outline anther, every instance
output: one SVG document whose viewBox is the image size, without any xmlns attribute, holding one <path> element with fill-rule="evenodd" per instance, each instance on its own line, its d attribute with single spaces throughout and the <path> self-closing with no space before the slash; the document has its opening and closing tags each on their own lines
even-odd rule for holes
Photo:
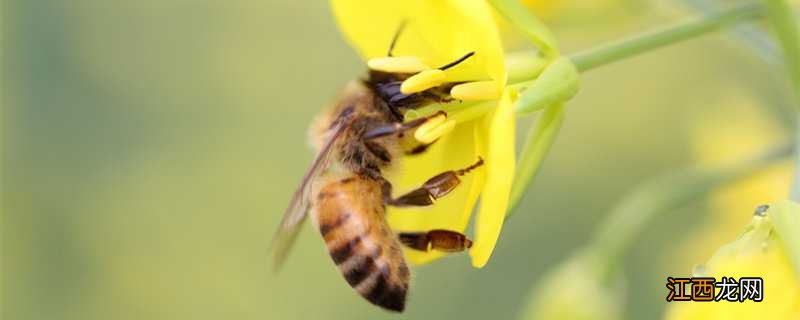
<svg viewBox="0 0 800 320">
<path fill-rule="evenodd" d="M 444 71 L 437 69 L 430 69 L 418 73 L 406 79 L 401 85 L 401 92 L 406 95 L 424 91 L 431 88 L 436 87 L 446 82 L 446 76 Z"/>
<path fill-rule="evenodd" d="M 455 128 L 456 122 L 452 120 L 448 120 L 443 114 L 442 116 L 433 117 L 414 132 L 414 138 L 423 144 L 428 144 L 433 142 L 445 134 L 451 131 Z"/>
<path fill-rule="evenodd" d="M 479 81 L 460 84 L 453 87 L 450 91 L 451 97 L 458 100 L 468 101 L 487 100 L 493 100 L 500 97 L 500 91 L 498 87 L 498 82 L 489 80 L 491 81 Z"/>
</svg>

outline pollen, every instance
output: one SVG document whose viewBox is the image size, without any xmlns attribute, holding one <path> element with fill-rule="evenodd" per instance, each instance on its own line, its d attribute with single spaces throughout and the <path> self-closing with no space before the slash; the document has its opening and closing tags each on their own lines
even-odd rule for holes
<svg viewBox="0 0 800 320">
<path fill-rule="evenodd" d="M 493 100 L 499 98 L 500 92 L 496 81 L 478 81 L 474 82 L 470 82 L 457 85 L 452 88 L 450 94 L 454 99 L 468 101 L 489 100 Z"/>
<path fill-rule="evenodd" d="M 442 116 L 433 118 L 418 128 L 414 134 L 415 139 L 424 144 L 432 143 L 442 136 L 448 133 L 454 129 L 456 125 L 456 121 L 447 119 L 443 114 Z"/>
<path fill-rule="evenodd" d="M 411 94 L 423 91 L 440 85 L 446 82 L 446 75 L 444 71 L 437 69 L 429 69 L 421 72 L 410 77 L 404 81 L 401 86 L 401 92 L 404 94 Z"/>
<path fill-rule="evenodd" d="M 390 73 L 418 73 L 422 71 L 431 69 L 417 57 L 413 56 L 402 56 L 398 57 L 385 57 L 373 58 L 367 61 L 368 69 Z"/>
</svg>

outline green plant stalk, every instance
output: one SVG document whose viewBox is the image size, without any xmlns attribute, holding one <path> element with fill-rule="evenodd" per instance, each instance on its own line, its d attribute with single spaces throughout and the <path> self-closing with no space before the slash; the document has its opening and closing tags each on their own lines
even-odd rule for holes
<svg viewBox="0 0 800 320">
<path fill-rule="evenodd" d="M 659 214 L 666 213 L 680 208 L 707 195 L 711 191 L 727 183 L 743 178 L 779 161 L 790 157 L 793 152 L 793 146 L 787 144 L 762 155 L 732 166 L 712 168 L 705 168 L 701 167 L 689 168 L 656 178 L 635 189 L 613 208 L 608 219 L 600 226 L 589 242 L 588 250 L 596 254 L 607 262 L 607 271 L 614 271 L 614 263 L 620 259 L 650 220 Z"/>
<path fill-rule="evenodd" d="M 786 1 L 778 0 L 763 0 L 765 5 L 768 19 L 773 28 L 775 35 L 783 51 L 783 59 L 785 63 L 793 95 L 795 99 L 794 105 L 800 112 L 800 33 L 790 5 Z M 800 169 L 800 155 L 796 155 L 796 169 L 790 197 L 796 201 L 800 200 Z M 800 143 L 800 128 L 797 130 L 796 143 Z"/>
<path fill-rule="evenodd" d="M 555 139 L 563 121 L 564 115 L 564 104 L 559 104 L 545 109 L 535 125 L 531 127 L 526 143 L 523 149 L 517 170 L 517 174 L 515 178 L 512 186 L 507 216 L 512 215 L 516 206 L 519 202 L 530 183 L 533 180 Z"/>
<path fill-rule="evenodd" d="M 800 29 L 798 29 L 798 24 L 793 14 L 793 10 L 786 0 L 764 0 L 768 20 L 774 29 L 775 35 L 783 51 L 784 58 L 794 97 L 797 99 L 795 105 L 800 112 Z"/>
<path fill-rule="evenodd" d="M 571 59 L 579 71 L 585 71 L 647 52 L 672 44 L 700 36 L 730 25 L 744 21 L 756 19 L 762 16 L 764 7 L 758 4 L 747 4 L 730 9 L 695 20 L 680 23 L 647 33 L 607 44 L 602 46 L 572 55 Z"/>
<path fill-rule="evenodd" d="M 779 53 L 779 49 L 776 43 L 774 43 L 766 31 L 756 25 L 750 26 L 738 25 L 729 29 L 729 36 L 735 37 L 739 41 L 751 50 L 765 62 L 770 65 L 776 65 L 780 63 Z M 676 6 L 683 10 L 688 9 L 705 14 L 710 14 L 719 11 L 718 0 L 680 0 Z"/>
<path fill-rule="evenodd" d="M 549 58 L 555 58 L 560 56 L 555 38 L 547 26 L 536 17 L 518 0 L 489 0 L 489 2 L 506 20 L 529 36 L 544 57 Z"/>
<path fill-rule="evenodd" d="M 800 111 L 800 31 L 792 9 L 788 2 L 784 0 L 763 0 L 765 5 L 768 19 L 783 52 L 783 57 L 790 82 L 795 107 Z M 775 227 L 786 242 L 786 247 L 796 272 L 800 272 L 800 237 L 798 237 L 798 211 L 794 210 L 790 212 L 786 210 L 774 214 L 774 220 Z M 795 176 L 790 196 L 795 201 L 800 200 L 800 154 L 795 154 Z M 795 144 L 800 144 L 800 128 L 798 126 Z M 791 205 L 796 206 L 793 202 Z"/>
<path fill-rule="evenodd" d="M 700 36 L 733 24 L 758 18 L 763 15 L 764 7 L 755 3 L 736 7 L 690 21 L 680 23 L 640 35 L 610 43 L 602 46 L 572 55 L 570 58 L 580 73 L 614 62 L 622 60 L 672 44 Z M 557 133 L 561 123 L 560 118 L 557 123 L 546 128 L 533 128 L 528 136 L 518 162 L 519 169 L 512 188 L 508 216 L 512 215 L 516 206 L 538 170 Z M 555 42 L 549 42 L 550 33 L 541 31 L 545 27 L 528 13 L 515 13 L 525 8 L 515 0 L 495 0 L 491 2 L 499 12 L 519 24 L 528 26 L 522 28 L 530 34 L 543 34 L 548 35 L 535 44 L 547 46 Z M 530 65 L 530 74 L 526 76 L 523 72 L 514 72 L 515 85 L 524 84 L 539 76 L 542 71 L 540 67 L 542 59 L 531 54 L 530 62 L 518 61 L 513 65 Z M 524 59 L 522 55 L 515 55 L 515 60 Z M 535 127 L 543 125 L 546 121 L 539 121 Z M 563 117 L 563 110 L 561 110 L 559 117 Z"/>
</svg>

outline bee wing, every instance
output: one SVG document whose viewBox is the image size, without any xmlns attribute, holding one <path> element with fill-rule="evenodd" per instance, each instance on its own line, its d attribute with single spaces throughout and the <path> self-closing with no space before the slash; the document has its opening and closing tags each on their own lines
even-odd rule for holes
<svg viewBox="0 0 800 320">
<path fill-rule="evenodd" d="M 332 148 L 335 143 L 348 124 L 344 120 L 345 118 L 343 114 L 330 130 L 332 133 L 327 141 L 323 145 L 313 162 L 311 166 L 304 176 L 300 185 L 293 195 L 290 203 L 284 214 L 282 221 L 273 239 L 271 246 L 273 264 L 274 270 L 278 270 L 282 264 L 291 248 L 296 238 L 307 215 L 309 204 L 310 185 L 314 179 L 324 171 L 328 166 Z"/>
</svg>

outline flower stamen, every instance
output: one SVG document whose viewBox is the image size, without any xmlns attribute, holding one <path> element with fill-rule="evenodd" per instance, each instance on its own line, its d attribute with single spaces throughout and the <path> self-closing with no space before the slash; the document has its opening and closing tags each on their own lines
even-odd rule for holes
<svg viewBox="0 0 800 320">
<path fill-rule="evenodd" d="M 451 89 L 450 94 L 454 99 L 467 101 L 488 100 L 494 100 L 499 98 L 500 94 L 497 82 L 489 80 L 491 81 L 479 81 L 460 84 L 455 86 Z"/>
<path fill-rule="evenodd" d="M 465 61 L 474 55 L 476 51 L 472 51 L 455 60 L 436 69 L 424 70 L 410 77 L 403 82 L 401 86 L 401 92 L 404 94 L 411 94 L 424 91 L 431 88 L 441 85 L 447 82 L 445 71 L 458 65 Z"/>
<path fill-rule="evenodd" d="M 416 130 L 414 134 L 415 139 L 424 144 L 428 144 L 433 142 L 454 129 L 456 125 L 456 121 L 452 120 L 448 120 L 445 113 L 441 113 L 441 114 L 431 118 Z"/>
<path fill-rule="evenodd" d="M 430 69 L 418 73 L 406 79 L 401 86 L 401 92 L 404 94 L 411 94 L 421 92 L 441 85 L 445 83 L 447 79 L 445 72 L 439 69 Z"/>
</svg>

